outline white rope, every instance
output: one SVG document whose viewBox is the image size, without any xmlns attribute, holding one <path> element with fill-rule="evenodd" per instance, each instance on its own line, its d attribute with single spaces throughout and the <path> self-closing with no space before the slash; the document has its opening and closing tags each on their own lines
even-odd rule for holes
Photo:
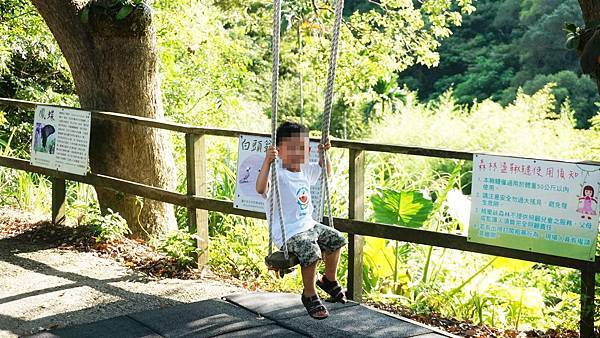
<svg viewBox="0 0 600 338">
<path fill-rule="evenodd" d="M 329 134 L 336 66 L 337 62 L 339 40 L 344 2 L 343 0 L 337 0 L 335 7 L 335 15 L 331 47 L 323 118 L 321 144 L 325 144 L 329 138 Z M 276 146 L 276 138 L 278 107 L 279 52 L 280 34 L 281 6 L 281 0 L 274 0 L 274 11 L 272 45 L 273 60 L 272 69 L 272 98 L 271 102 L 272 106 L 271 133 L 272 144 Z M 271 165 L 271 189 L 269 194 L 268 201 L 270 207 L 269 220 L 269 256 L 272 252 L 272 229 L 274 213 L 274 205 L 276 201 L 281 228 L 283 243 L 283 250 L 285 258 L 288 259 L 288 249 L 287 247 L 279 187 L 279 182 L 275 160 Z M 333 226 L 333 220 L 327 170 L 327 150 L 323 146 L 320 155 L 322 166 L 322 173 L 320 179 L 321 187 L 321 191 L 317 205 L 319 206 L 318 219 L 323 219 L 323 192 L 327 197 L 329 226 Z"/>
<path fill-rule="evenodd" d="M 272 102 L 271 137 L 272 145 L 276 146 L 277 114 L 278 116 L 278 88 L 279 66 L 279 53 L 280 31 L 281 9 L 281 0 L 274 0 L 274 15 L 273 24 L 272 47 L 273 60 L 272 65 Z M 269 256 L 272 252 L 272 228 L 274 213 L 273 211 L 275 202 L 277 202 L 278 213 L 283 241 L 283 247 L 284 257 L 288 259 L 288 250 L 286 241 L 283 214 L 279 188 L 279 184 L 276 161 L 273 161 L 271 165 L 271 191 L 269 195 L 270 214 L 269 221 Z"/>
<path fill-rule="evenodd" d="M 325 144 L 329 138 L 329 134 L 335 76 L 337 62 L 339 41 L 342 19 L 342 13 L 344 4 L 344 0 L 337 0 L 335 5 L 333 34 L 332 35 L 329 64 L 323 117 L 322 128 L 321 144 Z M 327 197 L 328 214 L 329 226 L 333 226 L 333 220 L 329 187 L 327 169 L 327 164 L 326 160 L 328 160 L 327 151 L 323 146 L 320 155 L 322 165 L 322 173 L 320 177 L 320 191 L 318 203 L 319 209 L 318 214 L 318 219 L 322 221 L 324 209 L 323 194 Z"/>
</svg>

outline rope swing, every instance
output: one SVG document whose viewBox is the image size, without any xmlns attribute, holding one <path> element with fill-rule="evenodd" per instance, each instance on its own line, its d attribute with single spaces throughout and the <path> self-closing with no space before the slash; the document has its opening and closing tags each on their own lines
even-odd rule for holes
<svg viewBox="0 0 600 338">
<path fill-rule="evenodd" d="M 269 240 L 268 255 L 264 260 L 270 269 L 277 270 L 281 276 L 290 271 L 292 267 L 298 264 L 298 259 L 294 255 L 290 255 L 287 247 L 280 193 L 276 161 L 272 161 L 271 165 L 270 180 L 271 188 L 268 196 L 269 210 Z M 344 0 L 335 0 L 334 22 L 329 61 L 322 126 L 321 144 L 325 144 L 329 137 L 329 132 L 333 97 L 333 93 L 338 53 L 339 37 L 341 26 Z M 272 42 L 272 92 L 271 105 L 272 109 L 271 126 L 271 138 L 272 144 L 276 145 L 276 135 L 278 115 L 279 64 L 281 12 L 281 0 L 274 0 L 273 5 L 274 10 Z M 328 225 L 333 227 L 333 220 L 327 170 L 326 169 L 327 150 L 322 146 L 319 154 L 322 165 L 322 171 L 319 181 L 321 187 L 317 205 L 317 220 L 323 220 L 324 206 L 323 199 L 325 194 L 328 210 Z M 272 252 L 272 229 L 275 203 L 277 207 L 277 212 L 280 222 L 283 244 L 282 251 Z"/>
</svg>

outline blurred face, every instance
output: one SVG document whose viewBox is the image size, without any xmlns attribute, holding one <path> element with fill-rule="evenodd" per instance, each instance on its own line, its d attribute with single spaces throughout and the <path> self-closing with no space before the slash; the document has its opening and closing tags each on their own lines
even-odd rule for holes
<svg viewBox="0 0 600 338">
<path fill-rule="evenodd" d="M 309 145 L 309 139 L 307 134 L 298 134 L 290 137 L 286 137 L 282 139 L 278 147 L 278 154 L 282 162 L 284 167 L 290 168 L 296 168 L 308 161 Z"/>
<path fill-rule="evenodd" d="M 585 196 L 590 197 L 592 196 L 593 192 L 593 191 L 589 189 L 585 189 L 584 192 Z"/>
</svg>

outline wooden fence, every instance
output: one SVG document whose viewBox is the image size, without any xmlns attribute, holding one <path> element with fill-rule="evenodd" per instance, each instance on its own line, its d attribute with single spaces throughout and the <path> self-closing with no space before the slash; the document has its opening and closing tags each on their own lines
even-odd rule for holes
<svg viewBox="0 0 600 338">
<path fill-rule="evenodd" d="M 363 236 L 368 236 L 517 259 L 576 269 L 581 271 L 581 298 L 580 337 L 593 337 L 594 321 L 595 274 L 600 270 L 599 256 L 592 262 L 482 244 L 467 242 L 467 236 L 401 227 L 364 221 L 364 195 L 365 151 L 454 159 L 472 160 L 474 153 L 470 152 L 344 140 L 331 140 L 332 147 L 349 149 L 349 201 L 348 218 L 334 218 L 335 228 L 348 234 L 348 297 L 360 303 L 362 291 Z M 208 250 L 208 210 L 262 219 L 266 216 L 262 213 L 235 209 L 231 201 L 211 199 L 206 196 L 206 163 L 205 136 L 238 137 L 244 135 L 271 136 L 267 134 L 226 129 L 198 127 L 117 113 L 92 110 L 92 120 L 105 120 L 184 133 L 186 141 L 186 163 L 187 195 L 113 177 L 91 173 L 81 176 L 33 166 L 26 160 L 0 155 L 0 166 L 46 175 L 52 177 L 52 221 L 58 223 L 64 221 L 65 207 L 66 180 L 75 181 L 139 196 L 188 208 L 190 230 L 198 233 L 200 249 Z M 0 98 L 0 105 L 33 110 L 38 105 L 42 105 L 73 109 L 77 108 L 10 99 Z M 199 264 L 206 264 L 208 255 L 204 254 L 199 257 Z"/>
</svg>

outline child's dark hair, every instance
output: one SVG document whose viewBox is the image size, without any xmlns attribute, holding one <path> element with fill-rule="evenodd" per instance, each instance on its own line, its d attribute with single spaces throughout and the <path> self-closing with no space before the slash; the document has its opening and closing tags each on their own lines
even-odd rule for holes
<svg viewBox="0 0 600 338">
<path fill-rule="evenodd" d="M 584 195 L 586 190 L 591 191 L 591 197 L 594 197 L 594 190 L 592 186 L 588 185 L 583 188 Z"/>
<path fill-rule="evenodd" d="M 299 135 L 304 135 L 308 136 L 308 129 L 301 124 L 289 121 L 285 121 L 277 128 L 276 135 L 276 146 L 279 146 L 281 142 L 284 138 L 287 138 Z"/>
</svg>

